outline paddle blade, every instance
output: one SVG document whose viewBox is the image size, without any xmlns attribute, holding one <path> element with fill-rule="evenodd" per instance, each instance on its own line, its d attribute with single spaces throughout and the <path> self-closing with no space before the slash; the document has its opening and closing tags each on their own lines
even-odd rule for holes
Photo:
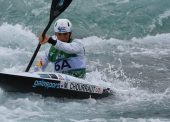
<svg viewBox="0 0 170 122">
<path fill-rule="evenodd" d="M 69 6 L 72 1 L 73 0 L 52 0 L 51 8 L 50 15 L 50 20 L 53 20 L 58 16 Z"/>
</svg>

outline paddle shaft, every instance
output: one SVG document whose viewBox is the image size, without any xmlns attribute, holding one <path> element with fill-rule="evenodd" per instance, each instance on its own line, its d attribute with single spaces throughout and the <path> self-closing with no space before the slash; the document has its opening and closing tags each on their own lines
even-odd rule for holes
<svg viewBox="0 0 170 122">
<path fill-rule="evenodd" d="M 32 65 L 37 54 L 38 53 L 41 46 L 40 42 L 37 46 L 36 50 L 35 50 L 33 55 L 25 71 L 26 72 L 28 72 L 30 69 Z M 54 20 L 50 20 L 48 24 L 43 32 L 42 36 L 44 40 L 45 35 L 48 30 L 50 26 L 53 21 Z"/>
<path fill-rule="evenodd" d="M 41 46 L 40 42 L 37 46 L 36 50 L 35 50 L 33 55 L 25 71 L 26 72 L 28 72 L 30 69 L 32 65 L 37 54 L 38 53 Z M 48 24 L 43 32 L 42 36 L 44 40 L 45 35 L 48 30 L 50 26 L 53 21 L 54 20 L 50 20 Z"/>
</svg>

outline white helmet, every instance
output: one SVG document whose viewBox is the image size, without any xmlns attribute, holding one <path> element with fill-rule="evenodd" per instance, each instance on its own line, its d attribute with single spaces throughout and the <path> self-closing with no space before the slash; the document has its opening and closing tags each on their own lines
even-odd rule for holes
<svg viewBox="0 0 170 122">
<path fill-rule="evenodd" d="M 54 31 L 57 33 L 65 33 L 73 31 L 72 30 L 72 23 L 67 19 L 59 19 L 55 22 L 54 27 Z"/>
</svg>

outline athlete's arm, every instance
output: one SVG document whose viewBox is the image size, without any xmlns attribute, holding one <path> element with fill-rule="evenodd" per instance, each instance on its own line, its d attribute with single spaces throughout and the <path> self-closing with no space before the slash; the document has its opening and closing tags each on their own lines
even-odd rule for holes
<svg viewBox="0 0 170 122">
<path fill-rule="evenodd" d="M 80 40 L 76 39 L 76 40 L 70 43 L 66 43 L 59 40 L 54 40 L 54 39 L 50 37 L 48 41 L 48 43 L 52 44 L 56 49 L 63 51 L 70 54 L 77 54 L 82 52 L 83 51 L 84 51 L 83 45 Z"/>
</svg>

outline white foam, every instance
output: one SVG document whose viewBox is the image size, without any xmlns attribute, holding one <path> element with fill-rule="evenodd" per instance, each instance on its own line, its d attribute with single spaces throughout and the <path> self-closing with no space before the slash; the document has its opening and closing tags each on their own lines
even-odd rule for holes
<svg viewBox="0 0 170 122">
<path fill-rule="evenodd" d="M 107 121 L 112 122 L 169 122 L 169 119 L 164 118 L 166 119 L 162 118 L 163 119 L 155 118 L 147 118 L 149 119 L 141 118 L 136 119 L 134 118 L 129 118 L 119 117 L 121 118 L 113 119 L 108 119 L 102 118 L 88 119 L 80 120 L 70 119 L 71 122 L 109 122 Z"/>
<path fill-rule="evenodd" d="M 122 69 L 121 63 L 121 59 L 119 60 L 121 65 L 117 68 L 113 65 L 110 63 L 107 68 L 107 62 L 101 62 L 100 59 L 99 60 L 93 61 L 88 61 L 92 64 L 88 66 L 93 71 L 88 73 L 87 78 L 99 84 L 105 81 L 110 81 L 112 89 L 116 92 L 116 99 L 118 100 L 115 105 L 115 107 L 117 103 L 118 107 L 123 106 L 129 105 L 129 106 L 133 105 L 136 106 L 141 104 L 150 103 L 154 102 L 157 106 L 160 101 L 167 101 L 170 97 L 170 96 L 166 94 L 170 92 L 165 91 L 165 93 L 152 93 L 149 91 L 137 87 L 133 86 L 134 82 L 136 84 L 140 83 L 140 81 L 136 79 L 130 78 L 127 77 Z M 104 39 L 94 36 L 85 38 L 82 40 L 86 48 L 86 53 L 100 54 L 101 58 L 105 58 L 105 53 L 110 53 L 110 57 L 112 56 L 111 54 L 113 53 L 113 56 L 117 54 L 119 56 L 129 55 L 134 56 L 132 55 L 141 56 L 147 56 L 159 59 L 163 56 L 169 56 L 170 50 L 170 33 L 167 33 L 163 34 L 158 34 L 154 36 L 149 35 L 143 38 L 134 38 L 130 40 L 121 40 L 112 38 L 108 39 Z M 133 67 L 141 69 L 140 68 L 144 66 L 143 65 L 137 62 L 131 62 Z M 104 65 L 105 66 L 103 70 L 99 72 L 96 68 Z M 161 68 L 161 70 L 158 66 L 159 70 L 167 71 L 167 69 Z M 105 75 L 108 75 L 109 73 L 109 78 Z"/>
<path fill-rule="evenodd" d="M 166 33 L 164 34 L 158 34 L 154 36 L 151 36 L 149 35 L 143 38 L 135 38 L 135 37 L 130 40 L 121 40 L 113 38 L 108 39 L 104 39 L 94 36 L 85 38 L 82 40 L 85 46 L 86 50 L 87 53 L 96 54 L 101 54 L 101 57 L 105 55 L 103 54 L 110 54 L 112 56 L 111 54 L 115 55 L 123 55 L 127 54 L 134 55 L 141 55 L 150 56 L 154 58 L 160 58 L 160 55 L 168 55 L 170 52 L 170 33 Z M 101 65 L 100 63 L 99 65 Z"/>
<path fill-rule="evenodd" d="M 28 28 L 24 27 L 23 26 L 19 24 L 13 25 L 7 23 L 3 23 L 0 27 L 0 45 L 4 47 L 15 48 L 22 48 L 31 50 L 32 48 L 32 47 L 36 46 L 37 42 L 38 44 L 37 38 Z"/>
<path fill-rule="evenodd" d="M 118 4 L 122 4 L 129 3 L 129 0 L 116 0 L 114 1 Z"/>
<path fill-rule="evenodd" d="M 160 24 L 158 25 L 163 26 L 163 20 L 168 19 L 170 16 L 170 10 L 166 10 L 166 11 L 163 12 L 165 13 L 160 14 L 157 18 L 153 19 L 152 23 L 149 27 L 150 32 L 151 32 L 156 28 L 156 24 Z"/>
<path fill-rule="evenodd" d="M 124 50 L 122 46 L 127 45 L 127 46 L 132 45 L 133 47 L 133 43 L 135 47 L 136 45 L 134 44 L 145 44 L 149 45 L 156 44 L 159 46 L 160 45 L 170 44 L 170 33 L 164 33 L 162 34 L 158 34 L 153 36 L 149 35 L 148 35 L 145 37 L 141 38 L 137 38 L 135 37 L 129 40 L 122 40 L 114 38 L 107 39 L 98 37 L 97 36 L 93 36 L 85 38 L 82 39 L 82 41 L 87 49 L 89 49 L 93 47 L 95 50 L 95 48 L 99 48 L 100 49 L 101 47 L 106 48 L 102 46 L 105 46 L 110 47 L 110 45 L 113 46 L 113 45 L 117 45 L 119 49 L 124 51 Z"/>
<path fill-rule="evenodd" d="M 161 22 L 165 19 L 168 19 L 170 16 L 170 10 L 166 10 L 164 13 L 159 15 L 158 18 L 159 25 L 163 26 L 163 22 Z"/>
<path fill-rule="evenodd" d="M 13 25 L 7 23 L 3 23 L 0 27 L 0 55 L 1 59 L 0 62 L 2 65 L 0 66 L 4 68 L 3 70 L 1 67 L 1 71 L 10 71 L 14 72 L 19 70 L 23 71 L 28 63 L 38 43 L 37 37 L 36 36 L 29 28 L 23 27 L 23 26 L 19 24 Z M 27 64 L 24 63 L 26 62 Z M 5 63 L 2 63 L 3 62 Z"/>
</svg>

